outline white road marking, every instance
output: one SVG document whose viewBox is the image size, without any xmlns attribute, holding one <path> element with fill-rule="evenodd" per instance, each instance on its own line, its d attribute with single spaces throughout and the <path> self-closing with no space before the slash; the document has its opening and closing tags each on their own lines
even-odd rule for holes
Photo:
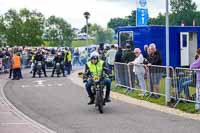
<svg viewBox="0 0 200 133">
<path fill-rule="evenodd" d="M 35 87 L 45 87 L 45 85 L 41 84 L 37 84 L 39 85 L 35 85 Z"/>
<path fill-rule="evenodd" d="M 49 87 L 50 87 L 54 86 L 51 84 L 46 85 Z"/>
<path fill-rule="evenodd" d="M 57 84 L 57 86 L 61 87 L 62 86 L 64 85 L 62 84 Z"/>
<path fill-rule="evenodd" d="M 30 87 L 30 85 L 23 85 L 20 87 L 25 88 Z"/>
<path fill-rule="evenodd" d="M 35 80 L 37 81 L 32 81 L 38 83 L 38 85 L 42 85 L 44 81 L 45 82 L 47 80 Z"/>
<path fill-rule="evenodd" d="M 56 84 L 58 83 L 52 84 L 46 84 L 45 86 L 44 82 L 47 80 L 37 80 L 32 82 L 37 83 L 36 85 L 21 85 L 22 88 L 37 87 L 60 87 L 64 86 L 64 85 L 60 83 Z"/>
</svg>

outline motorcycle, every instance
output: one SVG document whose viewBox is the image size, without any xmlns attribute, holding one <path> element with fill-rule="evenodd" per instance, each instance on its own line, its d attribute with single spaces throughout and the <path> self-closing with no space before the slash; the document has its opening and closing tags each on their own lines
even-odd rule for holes
<svg viewBox="0 0 200 133">
<path fill-rule="evenodd" d="M 104 73 L 101 74 L 101 76 L 93 75 L 93 74 L 89 72 L 87 73 L 90 73 L 89 76 L 90 74 L 89 79 L 93 80 L 92 81 L 92 91 L 95 96 L 95 107 L 97 107 L 100 114 L 102 114 L 104 112 L 103 109 L 105 105 L 104 96 L 104 90 L 103 90 L 105 86 L 104 83 L 104 78 L 105 80 L 106 74 Z M 85 76 L 89 74 L 84 74 L 83 77 L 83 78 L 87 77 Z M 88 81 L 86 80 L 82 81 L 85 83 Z M 109 75 L 107 75 L 108 76 L 110 77 L 108 78 L 113 78 Z"/>
<path fill-rule="evenodd" d="M 36 65 L 38 66 L 36 66 L 37 68 L 37 73 L 39 76 L 39 78 L 41 78 L 42 70 L 42 62 L 40 61 L 38 61 Z"/>
<path fill-rule="evenodd" d="M 61 67 L 62 61 L 61 63 L 57 62 L 56 65 L 56 71 L 57 77 L 59 77 L 61 73 Z"/>
<path fill-rule="evenodd" d="M 104 102 L 104 92 L 103 90 L 104 86 L 104 82 L 102 78 L 97 76 L 94 76 L 93 79 L 93 86 L 92 88 L 94 89 L 92 89 L 94 93 L 95 95 L 96 93 L 95 98 L 95 107 L 97 107 L 100 113 L 103 113 L 103 107 L 105 103 Z"/>
</svg>

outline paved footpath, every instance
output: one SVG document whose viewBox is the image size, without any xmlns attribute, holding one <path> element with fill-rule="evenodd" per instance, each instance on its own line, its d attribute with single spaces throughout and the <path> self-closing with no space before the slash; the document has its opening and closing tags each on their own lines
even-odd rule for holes
<svg viewBox="0 0 200 133">
<path fill-rule="evenodd" d="M 7 83 L 12 84 L 7 77 L 8 77 L 8 74 L 1 74 L 0 77 L 0 133 L 52 133 L 54 132 L 41 125 L 33 121 L 15 108 L 7 99 L 4 94 L 3 89 L 3 88 Z"/>
<path fill-rule="evenodd" d="M 80 83 L 77 78 L 72 76 L 76 76 L 76 72 L 75 74 L 69 77 L 63 78 L 59 78 L 55 77 L 53 78 L 49 78 L 33 79 L 28 76 L 22 80 L 18 81 L 12 81 L 4 87 L 4 92 L 9 101 L 25 114 L 34 120 L 59 133 L 199 133 L 200 125 L 200 121 L 199 121 L 157 111 L 132 104 L 116 99 L 112 99 L 112 102 L 106 105 L 104 114 L 99 114 L 97 110 L 92 106 L 87 105 L 88 98 L 84 88 L 77 85 L 74 83 Z M 21 123 L 26 124 L 25 121 Z"/>
</svg>

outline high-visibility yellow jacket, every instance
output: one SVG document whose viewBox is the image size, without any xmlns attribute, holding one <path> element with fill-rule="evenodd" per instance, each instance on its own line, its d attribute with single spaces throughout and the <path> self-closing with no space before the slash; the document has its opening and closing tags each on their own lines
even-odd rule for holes
<svg viewBox="0 0 200 133">
<path fill-rule="evenodd" d="M 87 65 L 90 71 L 93 75 L 96 75 L 101 76 L 103 70 L 103 66 L 104 62 L 105 61 L 99 60 L 97 64 L 90 63 L 92 62 L 90 60 L 87 64 Z"/>
<path fill-rule="evenodd" d="M 70 51 L 68 51 L 65 53 L 64 60 L 65 62 L 67 59 L 68 63 L 70 61 L 71 63 L 72 59 L 72 55 Z"/>
<path fill-rule="evenodd" d="M 35 59 L 35 55 L 32 55 L 31 61 L 34 62 Z"/>
</svg>

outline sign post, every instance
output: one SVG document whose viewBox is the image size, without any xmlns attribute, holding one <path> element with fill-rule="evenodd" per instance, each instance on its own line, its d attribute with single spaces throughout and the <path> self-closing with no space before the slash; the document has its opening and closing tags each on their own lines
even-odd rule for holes
<svg viewBox="0 0 200 133">
<path fill-rule="evenodd" d="M 137 0 L 137 4 L 136 17 L 136 26 L 146 26 L 148 23 L 148 11 L 147 4 L 147 0 Z"/>
</svg>

